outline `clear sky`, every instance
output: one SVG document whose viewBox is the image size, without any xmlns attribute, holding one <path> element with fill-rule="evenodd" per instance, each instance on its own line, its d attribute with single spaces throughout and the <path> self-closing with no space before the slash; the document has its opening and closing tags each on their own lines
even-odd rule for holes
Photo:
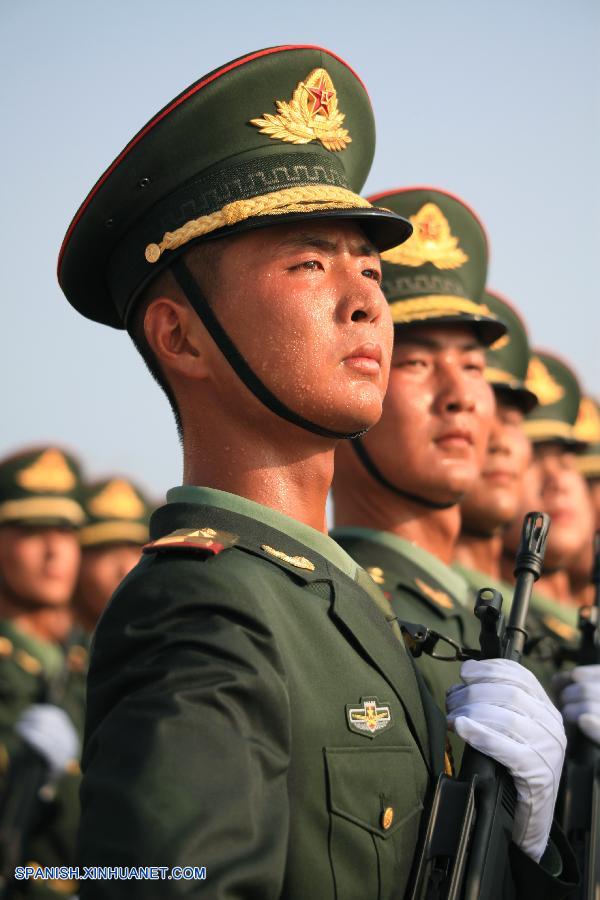
<svg viewBox="0 0 600 900">
<path fill-rule="evenodd" d="M 586 390 L 600 394 L 600 311 L 596 266 L 600 258 L 600 5 L 597 0 L 403 0 L 324 2 L 159 0 L 0 0 L 2 158 L 1 248 L 4 277 L 2 349 L 0 355 L 3 407 L 0 429 L 0 454 L 28 442 L 59 441 L 79 452 L 91 476 L 120 471 L 134 476 L 156 496 L 181 480 L 181 455 L 167 403 L 145 370 L 125 334 L 88 322 L 71 309 L 55 282 L 56 256 L 69 221 L 92 184 L 135 132 L 172 97 L 209 70 L 248 51 L 282 43 L 317 43 L 336 51 L 356 69 L 370 90 L 378 128 L 376 159 L 365 190 L 372 191 L 413 184 L 432 184 L 456 192 L 473 206 L 488 227 L 492 254 L 489 284 L 511 298 L 524 312 L 535 345 L 561 352 L 575 365 Z"/>
</svg>

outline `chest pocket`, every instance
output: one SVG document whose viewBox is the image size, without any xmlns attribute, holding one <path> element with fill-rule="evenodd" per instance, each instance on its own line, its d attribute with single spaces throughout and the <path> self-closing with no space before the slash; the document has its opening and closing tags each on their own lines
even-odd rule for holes
<svg viewBox="0 0 600 900">
<path fill-rule="evenodd" d="M 403 897 L 416 845 L 427 782 L 427 772 L 418 752 L 410 747 L 372 747 L 368 749 L 356 748 L 325 748 L 330 820 L 329 853 L 336 889 L 336 897 L 340 900 L 363 900 L 367 897 L 388 900 Z"/>
</svg>

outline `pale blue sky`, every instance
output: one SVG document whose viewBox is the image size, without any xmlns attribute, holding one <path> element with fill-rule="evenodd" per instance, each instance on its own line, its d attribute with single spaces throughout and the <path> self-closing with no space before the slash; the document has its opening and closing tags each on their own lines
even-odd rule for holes
<svg viewBox="0 0 600 900">
<path fill-rule="evenodd" d="M 5 282 L 0 372 L 4 388 L 0 454 L 25 442 L 60 441 L 79 451 L 91 475 L 120 470 L 135 476 L 156 495 L 181 479 L 180 451 L 168 407 L 124 334 L 90 323 L 71 310 L 55 282 L 56 255 L 68 223 L 92 184 L 135 132 L 172 97 L 207 71 L 248 51 L 281 43 L 319 43 L 337 52 L 358 71 L 370 91 L 379 130 L 376 157 L 366 191 L 413 184 L 434 184 L 460 194 L 479 212 L 489 231 L 492 254 L 490 284 L 514 300 L 527 318 L 534 344 L 558 351 L 573 361 L 587 389 L 600 394 L 598 264 L 600 253 L 600 53 L 600 4 L 595 0 L 395 0 L 380 2 L 223 2 L 135 0 L 0 0 L 2 159 L 1 249 Z"/>
</svg>

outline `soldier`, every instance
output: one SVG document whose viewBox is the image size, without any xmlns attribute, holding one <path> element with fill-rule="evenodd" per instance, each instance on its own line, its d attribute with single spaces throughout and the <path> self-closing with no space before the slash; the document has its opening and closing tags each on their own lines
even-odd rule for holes
<svg viewBox="0 0 600 900">
<path fill-rule="evenodd" d="M 80 556 L 77 528 L 85 518 L 80 503 L 80 469 L 73 457 L 56 447 L 46 446 L 24 451 L 0 461 L 0 744 L 3 761 L 3 791 L 19 789 L 14 783 L 24 742 L 46 760 L 48 781 L 55 784 L 47 802 L 30 810 L 21 839 L 24 856 L 12 863 L 32 862 L 37 865 L 72 865 L 78 816 L 78 739 L 70 719 L 59 706 L 68 705 L 68 672 L 62 647 L 72 622 L 71 601 L 76 581 Z M 26 896 L 53 897 L 76 889 L 67 882 L 45 882 L 31 881 Z M 5 840 L 7 823 L 2 817 L 7 811 L 4 807 L 0 817 L 0 827 Z M 21 896 L 25 886 L 21 882 L 10 896 Z M 3 863 L 7 865 L 6 846 L 2 847 Z M 26 768 L 25 779 L 32 777 Z"/>
<path fill-rule="evenodd" d="M 84 643 L 88 644 L 98 620 L 110 598 L 120 583 L 139 560 L 142 548 L 149 540 L 149 521 L 152 509 L 148 500 L 142 491 L 128 479 L 121 476 L 112 476 L 84 486 L 83 499 L 86 521 L 79 531 L 82 556 L 75 599 L 76 617 L 81 630 Z"/>
<path fill-rule="evenodd" d="M 578 456 L 586 446 L 574 435 L 574 425 L 577 418 L 581 395 L 576 375 L 568 365 L 553 354 L 536 351 L 532 354 L 526 383 L 537 396 L 540 404 L 527 416 L 524 427 L 534 446 L 534 460 L 526 479 L 528 495 L 525 504 L 537 501 L 552 518 L 543 577 L 539 579 L 532 607 L 546 617 L 546 610 L 557 619 L 556 626 L 565 638 L 574 637 L 577 620 L 577 605 L 572 599 L 567 567 L 581 554 L 589 554 L 593 537 L 593 511 L 584 480 L 578 470 Z M 504 541 L 505 552 L 504 571 L 509 578 L 510 559 L 515 549 L 518 537 L 516 525 L 505 532 Z M 546 605 L 545 597 L 555 602 Z M 589 559 L 588 570 L 592 567 Z"/>
<path fill-rule="evenodd" d="M 515 535 L 525 512 L 539 508 L 542 499 L 531 495 L 531 488 L 527 486 L 532 458 L 531 443 L 524 430 L 524 416 L 537 405 L 537 396 L 525 386 L 529 360 L 529 346 L 526 328 L 518 312 L 507 300 L 494 292 L 486 290 L 483 301 L 508 327 L 508 333 L 488 349 L 485 374 L 496 395 L 496 414 L 490 436 L 485 464 L 475 485 L 461 503 L 461 533 L 456 546 L 454 567 L 476 592 L 484 583 L 500 592 L 508 610 L 512 597 L 512 573 L 510 556 L 505 563 L 510 580 L 502 580 L 503 532 L 513 522 Z M 576 635 L 572 626 L 565 622 L 557 603 L 547 599 L 532 601 L 528 623 L 529 635 L 536 643 L 525 662 L 548 689 L 555 670 L 552 653 L 556 643 L 571 642 Z M 534 609 L 534 603 L 543 606 L 543 611 Z"/>
<path fill-rule="evenodd" d="M 283 46 L 244 56 L 203 78 L 170 103 L 131 141 L 85 200 L 66 235 L 58 275 L 69 301 L 88 318 L 127 329 L 171 400 L 183 437 L 185 485 L 169 491 L 167 504 L 154 514 L 144 558 L 118 589 L 97 628 L 90 670 L 82 800 L 81 856 L 84 864 L 206 866 L 206 882 L 85 882 L 81 897 L 163 897 L 362 898 L 404 895 L 431 778 L 442 768 L 444 726 L 401 645 L 376 606 L 383 600 L 370 579 L 325 532 L 325 506 L 336 443 L 371 427 L 380 416 L 393 338 L 388 307 L 381 292 L 378 249 L 396 246 L 411 233 L 405 220 L 358 197 L 375 149 L 372 111 L 363 85 L 343 61 L 320 48 Z M 516 874 L 528 879 L 532 870 L 553 890 L 565 889 L 519 851 Z M 530 814 L 538 841 L 547 829 L 547 811 L 535 800 Z M 529 850 L 530 828 L 521 843 Z"/>
</svg>

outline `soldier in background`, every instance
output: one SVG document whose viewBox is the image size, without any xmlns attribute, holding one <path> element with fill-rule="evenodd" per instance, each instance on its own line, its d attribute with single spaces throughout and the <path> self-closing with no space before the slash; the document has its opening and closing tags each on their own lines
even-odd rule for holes
<svg viewBox="0 0 600 900">
<path fill-rule="evenodd" d="M 548 619 L 546 612 L 557 619 L 556 626 L 566 638 L 574 637 L 578 614 L 577 601 L 572 595 L 568 572 L 569 566 L 583 555 L 591 568 L 590 550 L 593 540 L 594 514 L 585 482 L 579 471 L 579 456 L 586 446 L 576 437 L 574 430 L 582 394 L 577 378 L 571 367 L 552 353 L 534 351 L 531 357 L 526 385 L 538 396 L 539 403 L 526 419 L 524 427 L 533 444 L 534 459 L 526 478 L 527 495 L 524 504 L 531 508 L 537 503 L 552 519 L 543 574 L 536 586 L 532 607 Z M 511 574 L 511 559 L 518 543 L 518 528 L 516 523 L 505 532 L 503 570 L 508 579 Z"/>
<path fill-rule="evenodd" d="M 23 839 L 25 857 L 19 861 L 45 865 L 74 865 L 74 845 L 78 820 L 79 744 L 73 723 L 61 707 L 68 705 L 69 672 L 62 649 L 72 623 L 72 597 L 78 573 L 80 554 L 77 530 L 85 517 L 81 506 L 79 465 L 71 455 L 54 446 L 23 451 L 0 461 L 0 750 L 2 754 L 3 792 L 9 788 L 14 766 L 24 742 L 45 760 L 52 789 L 47 795 L 53 798 L 35 808 Z M 54 897 L 75 891 L 74 883 L 37 881 L 16 885 L 14 896 Z"/>
<path fill-rule="evenodd" d="M 86 521 L 79 531 L 79 538 L 82 551 L 81 562 L 75 598 L 75 614 L 78 625 L 89 640 L 100 616 L 117 587 L 139 560 L 143 545 L 149 541 L 149 523 L 152 507 L 144 492 L 130 480 L 122 476 L 113 476 L 84 485 L 83 499 Z"/>
<path fill-rule="evenodd" d="M 578 458 L 578 467 L 587 482 L 595 512 L 595 529 L 600 530 L 600 404 L 591 397 L 583 397 L 580 406 L 578 417 L 575 426 L 575 437 L 586 443 L 586 449 Z"/>
</svg>

